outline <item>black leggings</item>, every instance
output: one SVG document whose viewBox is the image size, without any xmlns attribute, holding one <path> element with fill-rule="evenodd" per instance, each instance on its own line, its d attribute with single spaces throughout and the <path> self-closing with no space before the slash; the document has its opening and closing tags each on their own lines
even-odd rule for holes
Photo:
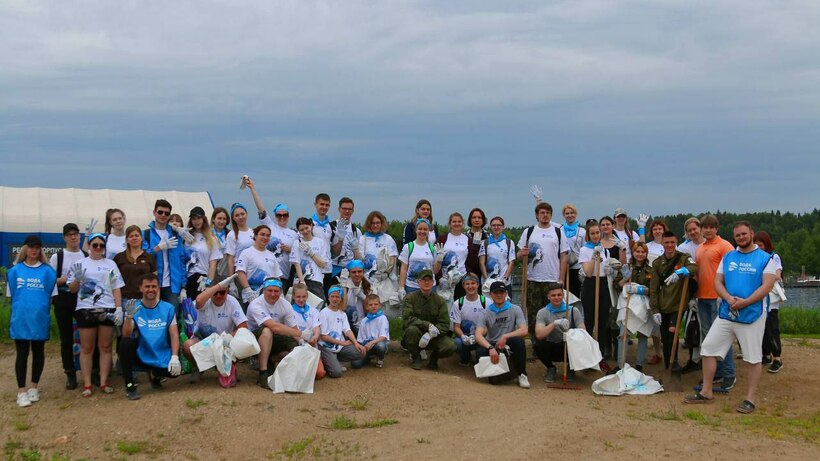
<svg viewBox="0 0 820 461">
<path fill-rule="evenodd" d="M 18 388 L 24 388 L 26 384 L 26 378 L 29 350 L 32 350 L 32 377 L 31 382 L 35 384 L 39 382 L 44 366 L 45 359 L 44 350 L 45 341 L 29 340 L 15 340 L 17 356 L 16 357 L 15 370 Z"/>
<path fill-rule="evenodd" d="M 60 351 L 62 364 L 64 372 L 69 373 L 75 373 L 74 355 L 73 351 L 74 343 L 73 319 L 78 295 L 66 292 L 59 292 L 57 296 L 53 298 L 54 302 L 54 310 L 60 338 Z"/>
<path fill-rule="evenodd" d="M 149 373 L 150 378 L 159 377 L 173 377 L 167 369 L 153 367 L 143 363 L 137 354 L 138 340 L 130 337 L 123 337 L 120 343 L 117 351 L 119 356 L 123 371 L 123 376 L 126 386 L 133 384 L 134 368 L 139 368 Z"/>
<path fill-rule="evenodd" d="M 600 289 L 599 295 L 598 322 L 599 326 L 597 339 L 604 361 L 609 357 L 611 344 L 611 331 L 609 323 L 609 315 L 611 307 L 611 301 L 606 277 L 599 277 Z M 581 299 L 584 311 L 584 323 L 588 333 L 592 336 L 595 326 L 595 277 L 586 277 L 582 285 L 582 294 Z"/>
<path fill-rule="evenodd" d="M 663 353 L 663 356 L 665 368 L 669 368 L 673 346 L 674 337 L 674 333 L 669 331 L 670 327 L 675 326 L 674 324 L 677 319 L 677 312 L 671 313 L 661 313 L 661 319 L 660 330 Z M 679 356 L 676 352 L 676 361 L 678 361 Z"/>
<path fill-rule="evenodd" d="M 766 356 L 780 357 L 782 352 L 779 323 L 779 309 L 773 309 L 769 311 L 766 319 L 764 335 L 762 347 L 763 355 Z"/>
</svg>

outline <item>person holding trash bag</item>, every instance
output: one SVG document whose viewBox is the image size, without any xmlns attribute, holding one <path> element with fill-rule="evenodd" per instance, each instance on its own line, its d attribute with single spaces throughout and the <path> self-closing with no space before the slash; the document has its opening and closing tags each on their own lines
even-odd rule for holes
<svg viewBox="0 0 820 461">
<path fill-rule="evenodd" d="M 450 317 L 455 335 L 455 344 L 456 350 L 459 355 L 459 365 L 472 366 L 471 351 L 476 349 L 475 332 L 488 305 L 492 302 L 489 298 L 479 294 L 479 280 L 477 275 L 469 272 L 461 281 L 466 295 L 455 300 L 450 309 Z"/>
<path fill-rule="evenodd" d="M 273 278 L 264 281 L 261 288 L 262 295 L 250 302 L 247 312 L 248 324 L 249 329 L 254 332 L 260 345 L 259 362 L 259 375 L 256 383 L 261 387 L 268 389 L 268 379 L 273 373 L 272 369 L 286 355 L 298 345 L 298 341 L 301 337 L 301 332 L 296 326 L 295 314 L 291 306 L 282 295 L 282 281 Z"/>
<path fill-rule="evenodd" d="M 571 328 L 585 328 L 583 315 L 577 307 L 567 305 L 564 299 L 564 293 L 561 285 L 555 283 L 549 287 L 547 292 L 548 300 L 547 304 L 537 312 L 535 329 L 536 341 L 533 345 L 533 351 L 546 368 L 546 372 L 543 382 L 552 383 L 557 379 L 557 369 L 554 362 L 562 362 L 565 358 L 565 333 Z M 575 373 L 570 369 L 567 373 L 567 382 L 574 381 Z"/>
<path fill-rule="evenodd" d="M 125 307 L 125 319 L 123 324 L 122 339 L 119 345 L 118 353 L 123 369 L 123 375 L 126 382 L 126 395 L 129 400 L 136 400 L 141 397 L 133 380 L 133 368 L 137 367 L 148 372 L 151 389 L 158 389 L 162 387 L 161 381 L 163 377 L 178 377 L 182 370 L 179 354 L 179 335 L 174 306 L 160 299 L 160 289 L 157 275 L 151 273 L 143 274 L 140 286 L 142 296 L 141 300 L 129 300 Z"/>
<path fill-rule="evenodd" d="M 386 217 L 380 211 L 372 211 L 367 216 L 364 223 L 364 233 L 360 238 L 360 242 L 359 246 L 362 252 L 362 261 L 365 266 L 365 276 L 370 284 L 374 284 L 388 278 L 393 271 L 398 255 L 398 250 L 395 241 L 390 235 L 386 233 L 388 229 L 388 222 Z M 377 264 L 385 251 L 389 262 L 387 267 L 380 268 Z"/>
<path fill-rule="evenodd" d="M 455 346 L 453 341 L 449 336 L 450 322 L 447 304 L 445 300 L 433 292 L 434 278 L 433 271 L 429 269 L 423 269 L 418 274 L 418 290 L 406 295 L 402 302 L 403 311 L 402 316 L 404 323 L 404 333 L 402 341 L 403 346 L 411 353 L 411 368 L 419 371 L 422 367 L 421 349 L 429 350 L 428 368 L 434 370 L 438 369 L 438 359 L 447 357 L 455 353 Z"/>
<path fill-rule="evenodd" d="M 519 387 L 526 389 L 530 388 L 526 370 L 526 348 L 524 340 L 528 333 L 527 321 L 520 306 L 512 304 L 507 298 L 506 285 L 502 282 L 493 282 L 490 287 L 490 295 L 493 301 L 486 310 L 476 330 L 476 342 L 478 346 L 476 353 L 477 357 L 489 356 L 492 363 L 497 364 L 499 360 L 499 354 L 504 353 L 509 356 L 511 364 L 509 373 L 496 377 L 489 378 L 490 384 L 499 384 L 507 377 L 511 378 L 517 376 Z"/>
<path fill-rule="evenodd" d="M 485 251 L 486 255 L 485 264 L 482 268 L 482 276 L 485 282 L 490 278 L 503 281 L 507 287 L 508 295 L 512 297 L 512 275 L 516 259 L 515 244 L 503 232 L 505 229 L 505 222 L 499 215 L 490 219 L 490 232 L 485 243 L 486 246 Z"/>
<path fill-rule="evenodd" d="M 228 333 L 232 335 L 240 328 L 248 328 L 248 321 L 238 300 L 227 292 L 237 274 L 228 277 L 217 276 L 212 285 L 199 294 L 195 300 L 197 315 L 193 336 L 184 342 L 182 346 L 184 356 L 194 365 L 190 380 L 193 384 L 200 379 L 200 372 L 196 366 L 196 362 L 190 348 L 213 333 Z"/>
</svg>

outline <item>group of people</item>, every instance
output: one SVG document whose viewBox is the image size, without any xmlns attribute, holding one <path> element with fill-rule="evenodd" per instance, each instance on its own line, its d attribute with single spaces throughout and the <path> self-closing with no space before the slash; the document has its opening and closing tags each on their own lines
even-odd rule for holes
<svg viewBox="0 0 820 461">
<path fill-rule="evenodd" d="M 732 343 L 737 340 L 750 367 L 748 393 L 737 411 L 752 412 L 762 361 L 769 360 L 773 374 L 782 368 L 774 286 L 782 269 L 766 232 L 753 232 L 748 222 L 735 223 L 733 235 L 737 248 L 719 236 L 717 218 L 711 215 L 686 220 L 684 242 L 662 221 L 639 215 L 637 232 L 631 230 L 626 210 L 580 225 L 575 205 L 563 205 L 564 224 L 553 223 L 553 210 L 534 185 L 535 224 L 525 229 L 516 244 L 506 234 L 502 216 L 489 219 L 481 209 L 449 214 L 447 232 L 436 236 L 431 203 L 421 199 L 404 230 L 401 246 L 387 233 L 388 219 L 379 211 L 368 212 L 362 230 L 351 223 L 355 202 L 346 196 L 338 200 L 339 219 L 329 219 L 330 196 L 319 193 L 314 200 L 315 214 L 298 218 L 291 230 L 288 205 L 276 204 L 268 213 L 252 179 L 243 176 L 241 188 L 250 190 L 260 224 L 249 228 L 247 207 L 241 203 L 215 208 L 209 219 L 201 206 L 190 209 L 186 223 L 167 200 L 156 200 L 148 227 L 126 226 L 126 216 L 119 208 L 106 211 L 104 233 L 95 232 L 95 219 L 85 229 L 83 240 L 78 225 L 68 222 L 62 230 L 66 246 L 46 261 L 38 236 L 29 236 L 8 275 L 8 290 L 12 300 L 11 335 L 17 346 L 18 405 L 27 406 L 39 399 L 38 383 L 44 364 L 43 345 L 49 334 L 49 305 L 54 304 L 67 390 L 79 387 L 76 370 L 81 372 L 83 397 L 92 395 L 95 384 L 103 393 L 115 392 L 109 383 L 115 341 L 127 398 L 139 399 L 135 370 L 148 371 L 151 388 L 161 388 L 164 378 L 180 376 L 186 361 L 192 363 L 191 380 L 200 379 L 190 348 L 213 333 L 233 333 L 244 327 L 255 334 L 261 351 L 252 364 L 259 372 L 258 383 L 265 388 L 277 364 L 298 345 L 309 345 L 322 351 L 316 377 L 341 377 L 347 361 L 356 369 L 373 360 L 382 368 L 390 336 L 385 306 L 400 306 L 404 329 L 401 344 L 409 354 L 412 369 L 438 368 L 440 359 L 457 353 L 459 363 L 470 366 L 485 355 L 495 364 L 505 354 L 511 372 L 490 380 L 493 384 L 516 378 L 520 386 L 528 389 L 526 338 L 531 338 L 533 352 L 546 368 L 545 382 L 556 381 L 556 362 L 565 362 L 565 333 L 572 328 L 585 329 L 599 341 L 603 371 L 616 372 L 607 362 L 613 358 L 624 364 L 623 336 L 637 333 L 618 320 L 619 296 L 645 298 L 654 315 L 650 329 L 638 331 L 636 368 L 642 371 L 651 335 L 655 353 L 647 362 L 672 367 L 672 341 L 679 308 L 684 302 L 700 324 L 701 348 L 692 347 L 684 372 L 698 369 L 697 359 L 702 356 L 704 383 L 686 403 L 712 401 L 715 390 L 728 391 L 736 384 Z M 520 306 L 512 303 L 512 278 L 516 260 L 522 261 L 525 292 Z M 80 336 L 79 367 L 73 357 L 75 326 Z M 31 385 L 25 387 L 29 350 L 33 354 Z M 184 311 L 185 300 L 194 305 L 195 315 Z M 194 323 L 191 336 L 183 332 L 184 323 Z"/>
</svg>

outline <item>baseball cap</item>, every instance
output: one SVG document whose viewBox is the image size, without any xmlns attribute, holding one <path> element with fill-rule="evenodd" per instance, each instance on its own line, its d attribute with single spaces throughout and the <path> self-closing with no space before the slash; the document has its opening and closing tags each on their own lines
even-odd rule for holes
<svg viewBox="0 0 820 461">
<path fill-rule="evenodd" d="M 38 236 L 34 235 L 30 235 L 25 238 L 24 245 L 25 245 L 29 247 L 42 247 L 42 242 L 40 238 Z"/>
<path fill-rule="evenodd" d="M 616 217 L 620 215 L 624 215 L 627 216 L 628 214 L 626 209 L 624 208 L 616 208 L 614 213 L 613 217 Z"/>
<path fill-rule="evenodd" d="M 428 277 L 432 278 L 434 275 L 431 269 L 424 269 L 419 272 L 417 279 L 420 280 Z"/>
<path fill-rule="evenodd" d="M 73 223 L 68 223 L 63 226 L 63 235 L 66 235 L 73 232 L 78 232 L 79 234 L 79 228 L 77 224 Z"/>
<path fill-rule="evenodd" d="M 192 208 L 189 214 L 189 217 L 203 217 L 205 216 L 205 212 L 203 208 L 198 206 L 197 206 L 193 208 Z"/>
<path fill-rule="evenodd" d="M 490 286 L 490 292 L 506 291 L 506 286 L 504 282 L 500 281 L 495 281 L 497 282 L 493 282 Z"/>
</svg>

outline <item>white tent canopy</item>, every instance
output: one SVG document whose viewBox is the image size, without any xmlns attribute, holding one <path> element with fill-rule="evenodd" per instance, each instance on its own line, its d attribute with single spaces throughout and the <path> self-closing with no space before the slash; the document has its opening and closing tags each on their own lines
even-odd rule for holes
<svg viewBox="0 0 820 461">
<path fill-rule="evenodd" d="M 98 232 L 103 232 L 105 212 L 110 208 L 119 208 L 125 213 L 127 225 L 135 224 L 144 229 L 153 218 L 153 206 L 157 199 L 165 199 L 172 204 L 173 212 L 180 214 L 186 223 L 191 209 L 196 206 L 202 207 L 209 218 L 214 205 L 208 192 L 151 191 L 143 190 L 83 189 L 17 188 L 0 186 L 0 232 L 61 233 L 64 223 L 75 222 L 82 230 L 92 217 L 99 219 Z"/>
</svg>

